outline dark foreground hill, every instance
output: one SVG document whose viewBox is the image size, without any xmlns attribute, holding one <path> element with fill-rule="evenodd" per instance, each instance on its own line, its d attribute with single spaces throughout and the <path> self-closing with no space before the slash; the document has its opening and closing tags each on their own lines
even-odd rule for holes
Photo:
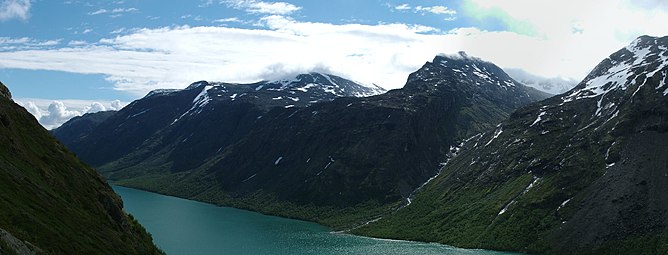
<svg viewBox="0 0 668 255">
<path fill-rule="evenodd" d="M 152 242 L 150 235 L 131 217 L 124 212 L 121 200 L 97 172 L 80 161 L 36 122 L 32 115 L 11 100 L 11 95 L 6 87 L 0 83 L 0 254 L 157 254 L 161 253 Z"/>
<path fill-rule="evenodd" d="M 410 205 L 366 227 L 358 229 L 357 233 L 375 236 L 447 243 L 456 246 L 555 254 L 668 254 L 668 85 L 668 37 L 659 38 L 644 36 L 604 60 L 575 88 L 564 94 L 518 110 L 494 130 L 475 136 L 467 141 L 460 153 L 445 166 L 440 175 L 421 190 Z"/>
</svg>

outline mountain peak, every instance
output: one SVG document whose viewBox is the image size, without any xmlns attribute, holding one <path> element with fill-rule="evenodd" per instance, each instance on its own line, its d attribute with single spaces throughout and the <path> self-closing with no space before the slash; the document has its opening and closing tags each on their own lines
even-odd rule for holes
<svg viewBox="0 0 668 255">
<path fill-rule="evenodd" d="M 460 51 L 455 54 L 447 54 L 443 53 L 439 54 L 435 57 L 433 62 L 437 62 L 441 60 L 450 60 L 467 61 L 482 62 L 486 62 L 479 58 L 468 55 L 465 51 Z"/>
<path fill-rule="evenodd" d="M 198 88 L 203 87 L 209 85 L 210 85 L 210 83 L 206 81 L 198 81 L 189 85 L 185 90 L 189 90 Z"/>
<path fill-rule="evenodd" d="M 297 74 L 294 78 L 271 81 L 265 81 L 260 83 L 256 90 L 277 90 L 281 91 L 286 90 L 293 90 L 305 92 L 312 88 L 316 88 L 325 92 L 339 97 L 343 96 L 366 97 L 384 93 L 386 89 L 376 86 L 370 86 L 362 85 L 358 83 L 335 75 L 317 72 L 311 72 L 303 74 Z"/>
<path fill-rule="evenodd" d="M 425 63 L 423 67 L 409 76 L 407 84 L 415 81 L 444 80 L 456 80 L 460 82 L 469 81 L 477 85 L 486 84 L 494 84 L 495 86 L 507 88 L 517 86 L 517 83 L 500 68 L 491 62 L 485 61 L 479 58 L 470 56 L 464 52 L 461 51 L 453 55 L 440 54 L 436 56 L 432 62 Z"/>
<path fill-rule="evenodd" d="M 569 93 L 563 97 L 565 103 L 578 99 L 591 98 L 607 94 L 613 91 L 625 91 L 628 87 L 637 85 L 641 81 L 639 87 L 643 85 L 656 74 L 662 75 L 666 75 L 668 64 L 668 36 L 659 38 L 648 36 L 641 36 L 624 48 L 614 53 L 597 65 L 585 79 Z M 661 83 L 657 89 L 665 86 L 665 83 Z M 664 95 L 668 94 L 668 89 L 664 91 Z"/>
<path fill-rule="evenodd" d="M 10 91 L 1 81 L 0 84 L 0 96 L 2 96 L 9 99 L 10 100 L 12 100 L 12 96 Z"/>
</svg>

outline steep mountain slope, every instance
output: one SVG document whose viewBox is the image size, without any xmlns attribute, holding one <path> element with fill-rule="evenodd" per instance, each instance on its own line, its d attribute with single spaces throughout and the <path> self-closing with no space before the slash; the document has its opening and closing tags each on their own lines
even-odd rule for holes
<svg viewBox="0 0 668 255">
<path fill-rule="evenodd" d="M 668 254 L 668 101 L 668 37 L 657 38 L 644 36 L 602 61 L 577 87 L 567 93 L 518 110 L 494 130 L 470 138 L 458 155 L 445 166 L 438 177 L 423 188 L 410 205 L 362 229 L 357 232 L 375 236 L 442 242 L 458 246 L 557 254 L 593 253 L 610 254 Z"/>
<path fill-rule="evenodd" d="M 95 166 L 111 165 L 99 168 L 105 175 L 118 179 L 112 172 L 127 166 L 142 165 L 148 171 L 167 168 L 171 171 L 201 164 L 205 158 L 214 154 L 220 149 L 244 136 L 261 115 L 273 107 L 289 108 L 294 107 L 303 107 L 319 102 L 329 101 L 341 96 L 365 96 L 384 92 L 380 87 L 366 87 L 333 75 L 311 73 L 299 75 L 294 80 L 268 81 L 251 84 L 235 84 L 199 82 L 194 83 L 184 90 L 160 90 L 151 92 L 145 97 L 132 103 L 117 113 L 108 118 L 96 128 L 77 139 L 67 136 L 68 132 L 79 134 L 82 130 L 72 127 L 74 120 L 65 124 L 54 133 L 60 140 L 79 155 L 85 161 Z"/>
<path fill-rule="evenodd" d="M 152 243 L 150 235 L 132 218 L 124 213 L 121 200 L 95 171 L 81 162 L 39 125 L 32 115 L 11 100 L 11 95 L 6 87 L 0 83 L 0 254 L 156 254 L 160 253 Z"/>
<path fill-rule="evenodd" d="M 331 89 L 310 82 L 294 87 L 281 83 L 267 90 L 268 84 L 236 85 L 197 83 L 184 91 L 163 93 L 136 101 L 100 125 L 80 143 L 71 146 L 82 158 L 99 167 L 100 171 L 126 185 L 219 204 L 236 206 L 274 214 L 313 220 L 338 227 L 352 225 L 403 204 L 414 190 L 437 172 L 440 165 L 463 139 L 493 127 L 518 107 L 543 98 L 548 95 L 516 83 L 497 66 L 462 54 L 454 56 L 439 56 L 411 75 L 404 88 L 376 96 L 363 98 L 351 97 L 334 99 L 311 96 L 294 99 L 306 88 L 327 91 Z M 262 93 L 273 93 L 271 97 L 262 96 Z M 340 89 L 348 94 L 351 89 Z"/>
</svg>

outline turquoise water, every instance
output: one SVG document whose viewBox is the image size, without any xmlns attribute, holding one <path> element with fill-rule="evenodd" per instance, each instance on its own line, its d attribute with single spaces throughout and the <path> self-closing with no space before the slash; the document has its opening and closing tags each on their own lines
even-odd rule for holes
<svg viewBox="0 0 668 255">
<path fill-rule="evenodd" d="M 331 233 L 328 228 L 314 223 L 263 215 L 258 213 L 226 207 L 219 207 L 204 203 L 157 194 L 118 186 L 113 186 L 114 190 L 123 198 L 126 211 L 134 216 L 152 235 L 156 244 L 169 255 L 246 254 L 368 254 L 388 255 L 397 254 L 444 254 L 497 255 L 506 253 L 478 250 L 467 250 L 436 244 L 375 239 L 342 234 Z"/>
</svg>

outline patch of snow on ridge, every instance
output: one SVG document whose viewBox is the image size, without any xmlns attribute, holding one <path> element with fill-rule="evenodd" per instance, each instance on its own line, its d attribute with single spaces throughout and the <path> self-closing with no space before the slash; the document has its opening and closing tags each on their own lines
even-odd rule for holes
<svg viewBox="0 0 668 255">
<path fill-rule="evenodd" d="M 517 196 L 513 199 L 501 209 L 497 215 L 501 215 L 505 213 L 509 208 L 511 205 L 516 203 L 517 199 L 518 198 L 523 195 L 524 195 L 539 183 L 539 181 L 543 178 L 541 178 L 534 176 L 533 177 L 533 181 L 525 188 L 521 194 Z"/>
<path fill-rule="evenodd" d="M 335 82 L 333 80 L 330 76 L 326 74 L 322 74 L 318 73 L 320 75 L 324 77 L 325 77 L 325 78 L 328 82 L 334 86 L 338 87 L 339 85 Z"/>
<path fill-rule="evenodd" d="M 467 139 L 455 146 L 451 146 L 449 151 L 446 155 L 445 162 L 439 164 L 439 168 L 436 174 L 420 185 L 419 187 L 412 191 L 406 199 L 406 204 L 397 209 L 398 210 L 410 205 L 412 203 L 412 199 L 416 194 L 419 191 L 423 188 L 428 184 L 434 180 L 440 175 L 442 171 L 447 165 L 450 160 L 457 156 L 461 149 L 466 143 L 482 134 L 478 134 Z"/>
<path fill-rule="evenodd" d="M 149 92 L 144 98 L 147 98 L 156 95 L 166 95 L 171 93 L 174 92 L 181 91 L 178 89 L 157 89 Z"/>
<path fill-rule="evenodd" d="M 496 139 L 503 131 L 502 127 L 500 127 L 496 130 L 495 131 L 494 136 L 483 146 L 485 147 L 492 143 L 492 141 Z"/>
<path fill-rule="evenodd" d="M 570 198 L 561 203 L 557 210 L 558 211 L 560 210 L 570 202 L 572 198 Z"/>
<path fill-rule="evenodd" d="M 202 90 L 193 100 L 193 106 L 179 117 L 172 122 L 171 125 L 175 124 L 177 122 L 184 117 L 188 115 L 194 115 L 198 114 L 202 111 L 203 107 L 207 105 L 212 99 L 208 94 L 208 91 L 214 87 L 213 85 L 206 85 Z"/>
<path fill-rule="evenodd" d="M 541 122 L 539 121 L 542 121 L 542 117 L 546 115 L 546 112 L 545 111 L 541 111 L 534 122 L 529 126 L 532 127 L 537 124 Z"/>
<path fill-rule="evenodd" d="M 208 93 L 209 90 L 215 86 L 210 85 L 206 85 L 204 88 L 193 101 L 193 108 L 196 107 L 202 107 L 209 103 L 212 100 Z"/>
<path fill-rule="evenodd" d="M 647 77 L 651 77 L 657 72 L 668 66 L 668 58 L 665 47 L 659 47 L 662 51 L 658 53 L 652 53 L 650 48 L 655 44 L 640 46 L 641 39 L 640 37 L 625 48 L 632 56 L 631 60 L 620 62 L 608 59 L 612 65 L 606 72 L 599 76 L 593 78 L 586 82 L 586 86 L 582 89 L 576 90 L 562 98 L 564 102 L 568 102 L 580 99 L 597 97 L 606 94 L 611 91 L 620 89 L 625 90 L 631 85 L 635 85 L 635 78 L 643 74 Z M 642 68 L 655 63 L 650 57 L 659 55 L 661 63 L 656 69 L 648 70 L 642 74 L 634 75 L 634 69 L 638 68 Z"/>
<path fill-rule="evenodd" d="M 308 92 L 310 88 L 313 88 L 318 86 L 318 85 L 313 83 L 309 83 L 305 85 L 306 86 L 296 88 L 294 89 L 304 92 Z"/>
</svg>

